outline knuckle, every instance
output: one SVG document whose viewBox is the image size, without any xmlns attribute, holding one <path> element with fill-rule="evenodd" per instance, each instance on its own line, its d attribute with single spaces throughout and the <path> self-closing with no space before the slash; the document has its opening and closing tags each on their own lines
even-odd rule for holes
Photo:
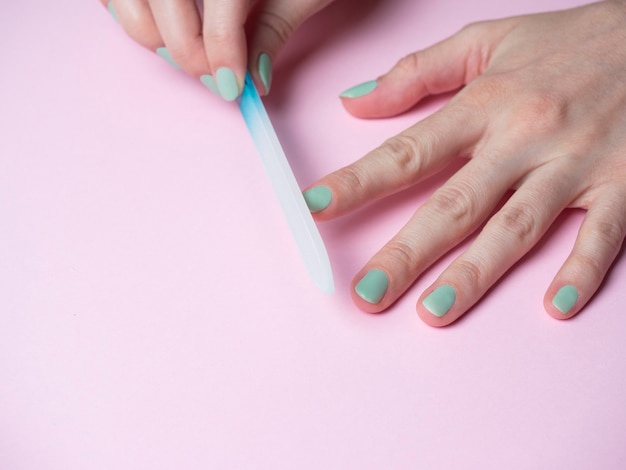
<svg viewBox="0 0 626 470">
<path fill-rule="evenodd" d="M 354 165 L 350 165 L 338 171 L 334 175 L 334 177 L 337 181 L 338 186 L 343 189 L 347 190 L 354 194 L 359 194 L 364 192 L 368 185 L 366 176 L 360 171 L 358 167 Z"/>
<path fill-rule="evenodd" d="M 600 283 L 604 277 L 606 273 L 605 267 L 597 257 L 586 253 L 580 252 L 575 255 L 575 265 L 578 265 L 584 272 L 585 278 L 594 281 L 594 283 Z"/>
<path fill-rule="evenodd" d="M 503 208 L 497 215 L 494 222 L 498 224 L 500 229 L 504 231 L 508 238 L 512 237 L 517 243 L 527 246 L 535 242 L 537 238 L 541 225 L 539 223 L 539 218 L 536 213 L 536 209 L 529 204 L 525 203 Z"/>
<path fill-rule="evenodd" d="M 614 252 L 619 251 L 624 241 L 625 231 L 623 224 L 617 221 L 613 222 L 602 222 L 596 223 L 594 227 L 591 230 L 591 238 L 597 240 L 606 245 Z"/>
<path fill-rule="evenodd" d="M 482 281 L 485 271 L 480 263 L 467 259 L 460 259 L 455 262 L 455 275 L 460 279 L 464 286 L 469 291 L 475 291 L 480 290 L 483 283 Z"/>
<path fill-rule="evenodd" d="M 297 26 L 280 14 L 267 10 L 262 10 L 257 17 L 257 22 L 260 27 L 265 28 L 272 32 L 278 39 L 281 44 L 284 44 L 294 31 Z"/>
<path fill-rule="evenodd" d="M 437 214 L 441 214 L 453 220 L 453 222 L 465 225 L 474 218 L 477 205 L 477 197 L 475 189 L 467 184 L 460 183 L 452 184 L 448 183 L 433 194 L 430 201 L 432 211 Z"/>
<path fill-rule="evenodd" d="M 411 134 L 403 133 L 389 139 L 383 144 L 382 149 L 387 159 L 404 174 L 414 175 L 420 172 L 421 166 L 419 156 L 430 153 L 424 148 L 431 148 L 435 146 L 433 139 L 428 133 L 424 133 L 419 142 Z"/>
<path fill-rule="evenodd" d="M 459 31 L 458 34 L 464 37 L 469 39 L 471 38 L 475 38 L 476 36 L 484 33 L 484 29 L 486 22 L 484 21 L 476 21 L 465 24 Z"/>
<path fill-rule="evenodd" d="M 389 260 L 390 265 L 394 266 L 396 270 L 400 267 L 403 272 L 407 277 L 412 278 L 417 277 L 417 254 L 414 243 L 407 239 L 399 237 L 396 237 L 387 243 L 384 249 L 384 257 Z"/>
<path fill-rule="evenodd" d="M 519 123 L 523 130 L 531 134 L 544 133 L 550 133 L 557 129 L 565 120 L 568 114 L 569 105 L 568 101 L 561 93 L 554 91 L 541 91 L 525 97 L 521 106 L 521 110 L 518 114 Z"/>
<path fill-rule="evenodd" d="M 505 73 L 500 74 L 484 75 L 479 76 L 466 87 L 472 91 L 471 95 L 475 96 L 475 99 L 482 103 L 488 102 L 492 102 L 496 99 L 502 100 L 507 95 L 510 84 L 510 77 Z"/>
<path fill-rule="evenodd" d="M 419 58 L 420 54 L 419 52 L 415 52 L 402 57 L 396 64 L 395 68 L 400 70 L 408 74 L 414 74 L 418 68 L 420 60 Z"/>
</svg>

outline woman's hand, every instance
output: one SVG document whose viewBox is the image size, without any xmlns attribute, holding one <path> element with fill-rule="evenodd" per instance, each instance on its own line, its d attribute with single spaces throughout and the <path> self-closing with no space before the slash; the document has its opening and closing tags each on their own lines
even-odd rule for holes
<svg viewBox="0 0 626 470">
<path fill-rule="evenodd" d="M 623 244 L 626 230 L 626 1 L 607 1 L 570 10 L 472 24 L 442 43 L 403 58 L 388 74 L 344 92 L 342 102 L 354 116 L 368 118 L 393 116 L 410 108 L 426 96 L 463 88 L 444 108 L 393 138 L 352 165 L 332 173 L 305 191 L 305 197 L 317 220 L 333 219 L 372 201 L 408 187 L 442 169 L 457 156 L 470 156 L 470 160 L 420 207 L 405 227 L 364 266 L 353 282 L 353 300 L 363 311 L 380 312 L 394 303 L 432 263 L 487 222 L 472 245 L 450 265 L 421 296 L 416 311 L 429 326 L 449 325 L 473 306 L 501 276 L 538 242 L 559 214 L 569 206 L 588 210 L 572 252 L 547 290 L 543 304 L 548 313 L 559 319 L 569 318 L 581 310 L 597 290 Z M 494 215 L 495 209 L 511 187 L 517 190 Z"/>
<path fill-rule="evenodd" d="M 230 102 L 240 96 L 247 68 L 250 72 L 261 94 L 266 94 L 270 90 L 272 74 L 272 60 L 296 28 L 306 19 L 333 1 L 331 0 L 205 0 L 199 9 L 196 0 L 101 0 L 132 39 L 156 53 L 199 80 Z"/>
</svg>

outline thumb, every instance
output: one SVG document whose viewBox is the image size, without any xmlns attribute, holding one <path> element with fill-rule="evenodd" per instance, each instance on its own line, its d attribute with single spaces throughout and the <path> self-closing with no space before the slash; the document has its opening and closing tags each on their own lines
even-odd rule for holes
<svg viewBox="0 0 626 470">
<path fill-rule="evenodd" d="M 426 49 L 408 55 L 399 61 L 389 72 L 375 80 L 362 83 L 347 90 L 340 95 L 342 103 L 348 112 L 357 117 L 364 118 L 379 118 L 393 116 L 408 110 L 425 97 L 455 90 L 470 82 L 486 70 L 495 47 L 512 27 L 507 21 L 477 23 L 467 26 L 456 34 Z"/>
<path fill-rule="evenodd" d="M 261 94 L 267 94 L 270 90 L 272 78 L 272 63 L 277 54 L 293 33 L 305 20 L 319 11 L 334 0 L 307 0 L 295 2 L 291 0 L 267 0 L 257 2 L 254 9 L 251 13 L 247 22 L 249 57 L 248 69 Z"/>
</svg>

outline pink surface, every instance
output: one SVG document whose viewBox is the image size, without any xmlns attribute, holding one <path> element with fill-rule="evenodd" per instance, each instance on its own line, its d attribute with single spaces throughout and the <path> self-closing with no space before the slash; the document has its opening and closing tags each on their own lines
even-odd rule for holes
<svg viewBox="0 0 626 470">
<path fill-rule="evenodd" d="M 0 2 L 0 42 L 4 47 L 0 90 L 0 470 L 154 469 L 622 469 L 626 460 L 625 263 L 620 258 L 602 290 L 581 316 L 560 323 L 543 312 L 541 297 L 571 247 L 583 213 L 569 212 L 559 219 L 549 238 L 529 255 L 467 316 L 451 328 L 433 329 L 423 324 L 413 310 L 416 299 L 455 254 L 430 269 L 387 314 L 365 315 L 352 305 L 348 290 L 351 277 L 443 180 L 441 176 L 397 197 L 321 227 L 335 271 L 337 293 L 330 297 L 318 291 L 308 278 L 235 104 L 222 103 L 203 87 L 130 41 L 97 1 Z M 440 40 L 470 21 L 570 6 L 576 2 L 557 0 L 457 2 L 453 1 L 373 0 L 338 4 L 303 28 L 280 59 L 268 110 L 302 187 L 352 160 L 443 104 L 440 99 L 397 119 L 363 122 L 345 114 L 336 96 L 341 90 L 384 72 L 402 55 Z"/>
</svg>

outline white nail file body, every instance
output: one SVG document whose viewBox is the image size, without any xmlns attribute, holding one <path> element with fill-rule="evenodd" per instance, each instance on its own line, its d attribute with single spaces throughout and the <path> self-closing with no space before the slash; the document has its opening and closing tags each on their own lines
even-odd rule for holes
<svg viewBox="0 0 626 470">
<path fill-rule="evenodd" d="M 330 262 L 325 246 L 309 210 L 293 173 L 251 77 L 247 74 L 242 95 L 239 102 L 240 109 L 280 204 L 304 262 L 306 268 L 314 282 L 321 290 L 329 294 L 334 292 L 334 282 Z"/>
</svg>

